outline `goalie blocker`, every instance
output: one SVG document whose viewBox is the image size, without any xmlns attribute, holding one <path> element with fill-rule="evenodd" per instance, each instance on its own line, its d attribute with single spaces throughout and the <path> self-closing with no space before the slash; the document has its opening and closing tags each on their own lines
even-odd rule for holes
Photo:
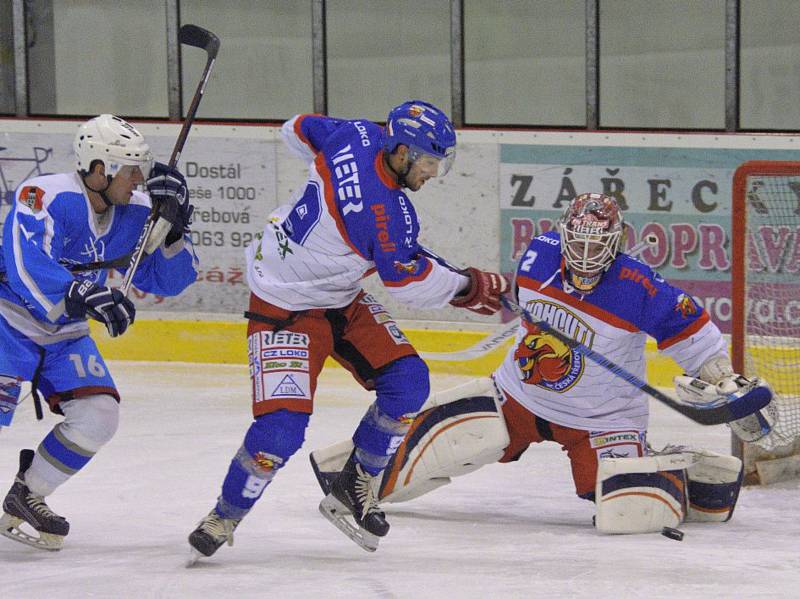
<svg viewBox="0 0 800 599">
<path fill-rule="evenodd" d="M 670 451 L 639 458 L 613 458 L 600 460 L 595 492 L 597 509 L 596 526 L 600 532 L 614 534 L 660 532 L 664 526 L 675 527 L 685 521 L 728 521 L 732 515 L 741 483 L 742 465 L 738 458 L 717 454 L 711 451 L 674 449 Z M 452 389 L 432 395 L 423 407 L 383 474 L 373 480 L 373 493 L 382 504 L 406 501 L 430 492 L 450 482 L 453 477 L 469 473 L 486 464 L 497 462 L 511 441 L 499 401 L 500 396 L 491 378 L 481 378 Z M 342 468 L 353 448 L 352 442 L 348 440 L 311 453 L 309 458 L 323 493 L 328 494 L 331 482 Z"/>
</svg>

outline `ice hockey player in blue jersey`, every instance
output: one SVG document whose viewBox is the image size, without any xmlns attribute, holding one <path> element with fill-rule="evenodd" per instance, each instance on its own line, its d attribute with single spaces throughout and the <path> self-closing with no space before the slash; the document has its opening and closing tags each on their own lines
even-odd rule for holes
<svg viewBox="0 0 800 599">
<path fill-rule="evenodd" d="M 649 396 L 534 323 L 541 322 L 584 345 L 642 379 L 646 377 L 645 343 L 648 336 L 654 338 L 661 353 L 674 359 L 688 375 L 676 377 L 676 394 L 687 401 L 712 403 L 724 401 L 729 394 L 742 395 L 765 383 L 757 379 L 748 380 L 733 371 L 723 336 L 706 311 L 685 292 L 672 285 L 644 263 L 623 252 L 624 217 L 613 197 L 589 192 L 573 199 L 553 229 L 533 238 L 518 262 L 514 290 L 519 304 L 528 310 L 534 322 L 521 321 L 514 344 L 494 374 L 430 396 L 373 489 L 382 503 L 405 501 L 424 494 L 488 463 L 516 461 L 532 445 L 547 442 L 558 443 L 569 459 L 576 495 L 596 504 L 598 530 L 607 534 L 657 532 L 685 521 L 726 522 L 732 515 L 741 483 L 742 467 L 740 459 L 704 450 L 671 449 L 657 454 L 649 453 L 646 441 L 649 415 Z M 312 452 L 312 463 L 323 491 L 328 492 L 330 479 L 339 472 L 353 446 L 349 440 Z M 771 404 L 759 412 L 728 424 L 744 440 L 753 442 L 770 431 Z"/>
<path fill-rule="evenodd" d="M 309 165 L 309 178 L 291 202 L 275 211 L 259 238 L 246 251 L 248 284 L 251 290 L 248 332 L 254 420 L 230 466 L 215 506 L 188 538 L 196 553 L 210 557 L 232 534 L 278 471 L 301 446 L 312 409 L 317 379 L 326 358 L 330 355 L 351 372 L 359 383 L 377 394 L 353 436 L 355 448 L 320 509 L 329 520 L 365 549 L 374 550 L 389 527 L 371 492 L 370 481 L 384 469 L 429 391 L 428 368 L 385 308 L 362 289 L 361 280 L 375 271 L 394 299 L 421 308 L 438 308 L 448 304 L 489 315 L 500 309 L 499 297 L 508 287 L 501 275 L 470 268 L 460 273 L 449 270 L 423 256 L 417 240 L 419 225 L 414 207 L 403 189 L 419 191 L 430 178 L 445 175 L 454 160 L 456 135 L 445 113 L 427 102 L 409 101 L 391 110 L 385 128 L 366 120 L 345 120 L 314 115 L 298 115 L 283 125 L 282 136 L 289 149 Z"/>
<path fill-rule="evenodd" d="M 177 169 L 153 162 L 152 152 L 139 132 L 126 121 L 105 113 L 81 125 L 75 138 L 76 171 L 36 177 L 23 182 L 16 191 L 14 204 L 4 224 L 0 265 L 0 424 L 8 426 L 20 396 L 21 383 L 28 380 L 45 399 L 53 412 L 65 416 L 34 450 L 21 450 L 19 472 L 3 503 L 0 533 L 9 538 L 45 550 L 59 550 L 69 529 L 68 521 L 51 510 L 44 499 L 87 464 L 117 430 L 120 397 L 106 365 L 89 333 L 88 317 L 104 324 L 111 338 L 121 335 L 135 322 L 135 305 L 121 291 L 106 285 L 108 267 L 124 270 L 154 202 L 159 208 L 159 225 L 132 282 L 140 290 L 162 295 L 177 295 L 197 279 L 196 260 L 188 234 L 191 212 L 184 178 Z M 19 527 L 25 522 L 39 534 L 31 534 Z"/>
</svg>

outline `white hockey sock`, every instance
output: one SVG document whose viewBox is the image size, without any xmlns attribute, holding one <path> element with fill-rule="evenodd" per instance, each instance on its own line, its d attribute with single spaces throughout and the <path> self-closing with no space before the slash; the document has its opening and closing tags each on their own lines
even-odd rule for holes
<svg viewBox="0 0 800 599">
<path fill-rule="evenodd" d="M 44 496 L 50 495 L 55 489 L 86 465 L 98 450 L 113 437 L 118 425 L 118 404 L 113 397 L 106 395 L 95 395 L 62 403 L 61 407 L 66 417 L 64 421 L 56 425 L 38 447 L 33 461 L 25 476 L 25 481 L 28 487 L 33 493 Z"/>
</svg>

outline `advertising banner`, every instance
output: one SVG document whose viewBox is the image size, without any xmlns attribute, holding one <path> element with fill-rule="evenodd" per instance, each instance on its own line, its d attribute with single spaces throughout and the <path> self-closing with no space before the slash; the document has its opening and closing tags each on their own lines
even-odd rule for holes
<svg viewBox="0 0 800 599">
<path fill-rule="evenodd" d="M 731 199 L 733 174 L 738 166 L 748 160 L 800 160 L 800 152 L 779 150 L 589 146 L 502 144 L 500 151 L 501 270 L 512 273 L 518 257 L 532 237 L 551 229 L 570 200 L 578 194 L 586 192 L 602 192 L 616 198 L 624 213 L 627 234 L 626 247 L 632 246 L 647 235 L 655 235 L 659 243 L 642 253 L 640 258 L 671 282 L 692 294 L 724 332 L 730 332 L 731 306 L 730 296 L 731 268 Z M 774 276 L 800 277 L 800 232 L 771 230 L 759 232 L 755 241 Z M 770 305 L 749 306 L 762 319 L 800 319 L 800 308 L 796 298 L 786 297 L 781 301 L 776 298 Z"/>
<path fill-rule="evenodd" d="M 276 165 L 273 132 L 266 128 L 196 127 L 191 132 L 178 166 L 186 177 L 191 201 L 195 207 L 191 237 L 202 268 L 198 281 L 178 297 L 165 298 L 133 290 L 137 309 L 176 312 L 203 312 L 240 313 L 247 304 L 248 292 L 244 276 L 243 249 L 263 226 L 276 204 Z M 32 132 L 28 131 L 0 134 L 0 222 L 8 212 L 16 187 L 31 177 L 74 170 L 73 137 L 79 123 L 58 123 L 52 131 Z M 159 161 L 167 162 L 178 132 L 178 126 L 137 125 Z M 121 283 L 122 276 L 113 270 L 108 278 L 112 285 Z M 98 256 L 99 260 L 116 258 L 116 256 Z"/>
</svg>

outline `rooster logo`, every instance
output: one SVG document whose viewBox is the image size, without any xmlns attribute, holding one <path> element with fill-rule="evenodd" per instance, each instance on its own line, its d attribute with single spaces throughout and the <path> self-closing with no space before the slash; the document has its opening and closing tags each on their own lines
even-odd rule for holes
<svg viewBox="0 0 800 599">
<path fill-rule="evenodd" d="M 678 296 L 676 305 L 674 309 L 676 312 L 680 312 L 681 316 L 685 319 L 689 317 L 697 314 L 697 307 L 693 300 L 686 294 L 683 293 Z"/>
<path fill-rule="evenodd" d="M 409 262 L 405 263 L 397 261 L 394 261 L 394 267 L 397 272 L 401 274 L 407 274 L 412 275 L 417 273 L 418 269 L 418 264 L 416 260 L 412 260 Z"/>
<path fill-rule="evenodd" d="M 269 472 L 282 466 L 283 461 L 280 457 L 260 451 L 253 457 L 256 466 L 264 472 Z"/>
<path fill-rule="evenodd" d="M 528 384 L 537 384 L 545 382 L 553 383 L 558 381 L 569 373 L 572 361 L 572 352 L 568 346 L 554 337 L 542 332 L 536 327 L 531 327 L 515 351 L 514 357 L 520 369 L 522 381 Z"/>
</svg>

